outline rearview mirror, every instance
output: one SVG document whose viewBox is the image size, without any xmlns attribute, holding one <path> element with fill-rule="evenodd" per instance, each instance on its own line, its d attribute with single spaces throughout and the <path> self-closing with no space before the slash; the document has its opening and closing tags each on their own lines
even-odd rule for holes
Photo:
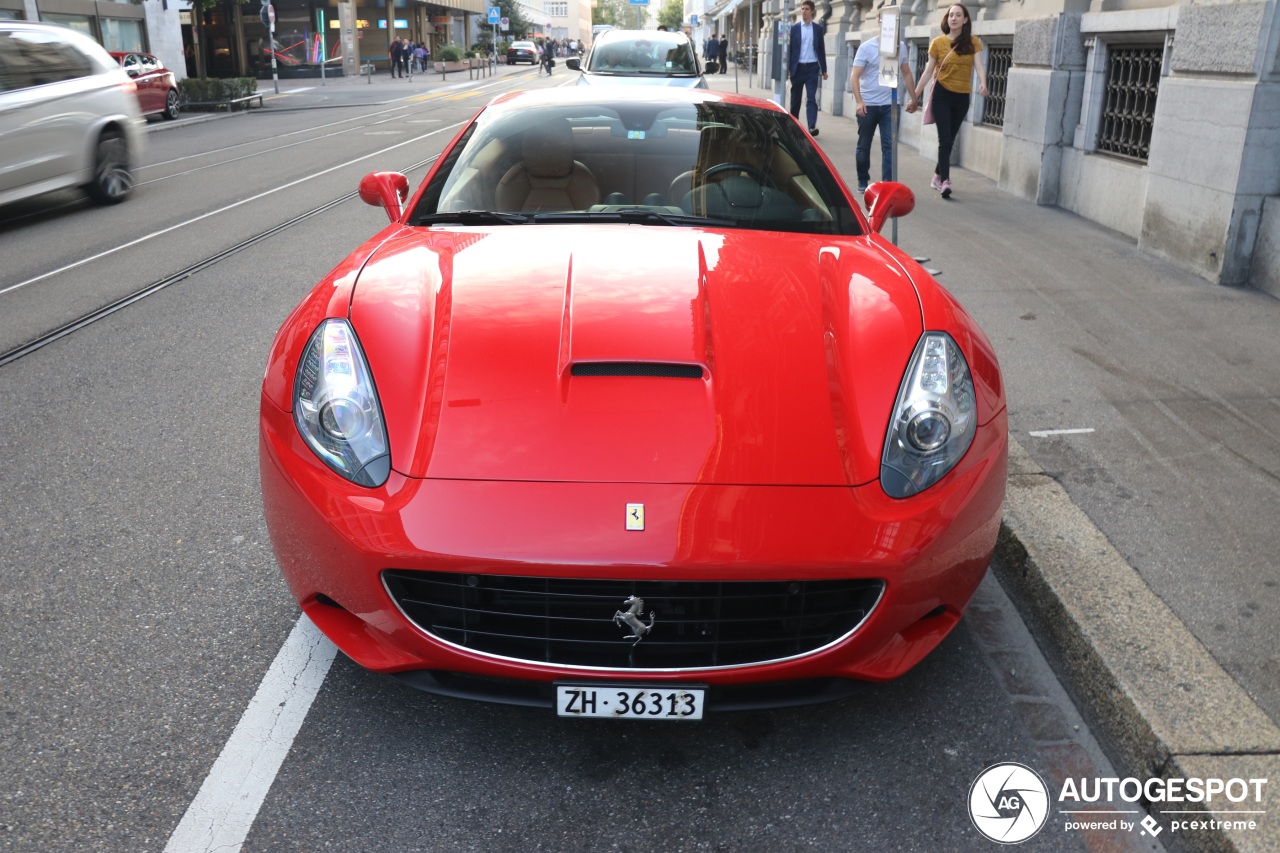
<svg viewBox="0 0 1280 853">
<path fill-rule="evenodd" d="M 399 221 L 403 211 L 403 205 L 409 194 L 408 179 L 403 173 L 383 171 L 368 174 L 361 181 L 359 187 L 359 196 L 367 205 L 383 207 L 392 223 Z"/>
<path fill-rule="evenodd" d="M 568 69 L 577 71 L 580 70 L 580 61 L 577 57 L 566 58 L 565 64 Z"/>
<path fill-rule="evenodd" d="M 914 209 L 915 197 L 911 189 L 902 183 L 882 181 L 871 184 L 867 189 L 864 198 L 868 208 L 870 224 L 874 232 L 879 233 L 888 218 L 905 216 Z"/>
</svg>

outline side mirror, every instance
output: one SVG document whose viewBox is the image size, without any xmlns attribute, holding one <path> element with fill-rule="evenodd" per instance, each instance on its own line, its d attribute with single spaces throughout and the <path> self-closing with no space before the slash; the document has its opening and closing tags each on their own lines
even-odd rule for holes
<svg viewBox="0 0 1280 853">
<path fill-rule="evenodd" d="M 714 60 L 710 60 L 705 63 L 704 68 L 704 73 L 709 75 L 719 73 L 720 64 Z"/>
<path fill-rule="evenodd" d="M 125 69 L 128 76 L 132 78 L 136 78 L 142 72 L 136 67 L 130 67 Z"/>
<path fill-rule="evenodd" d="M 867 189 L 864 198 L 868 208 L 870 224 L 874 232 L 879 233 L 888 218 L 905 216 L 914 209 L 915 197 L 911 189 L 902 183 L 881 181 L 871 184 Z"/>
<path fill-rule="evenodd" d="M 398 222 L 402 215 L 404 202 L 408 199 L 409 192 L 408 179 L 403 173 L 383 171 L 368 174 L 361 181 L 359 187 L 359 196 L 367 205 L 383 207 L 391 222 Z"/>
<path fill-rule="evenodd" d="M 565 60 L 566 67 L 571 70 L 580 71 L 580 60 L 576 57 L 572 57 Z"/>
</svg>

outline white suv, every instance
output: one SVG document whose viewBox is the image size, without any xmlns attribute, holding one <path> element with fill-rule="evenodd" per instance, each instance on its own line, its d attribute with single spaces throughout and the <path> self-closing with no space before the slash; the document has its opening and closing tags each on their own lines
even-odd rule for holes
<svg viewBox="0 0 1280 853">
<path fill-rule="evenodd" d="M 109 204 L 123 201 L 134 187 L 133 168 L 142 149 L 141 120 L 134 83 L 105 49 L 88 37 L 63 26 L 0 19 L 0 205 L 67 187 L 82 186 L 96 202 Z"/>
</svg>

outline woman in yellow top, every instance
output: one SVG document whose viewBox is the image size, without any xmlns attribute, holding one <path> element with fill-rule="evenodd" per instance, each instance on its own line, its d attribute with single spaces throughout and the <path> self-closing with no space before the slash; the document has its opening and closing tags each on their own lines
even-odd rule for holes
<svg viewBox="0 0 1280 853">
<path fill-rule="evenodd" d="M 938 134 L 938 162 L 930 187 L 939 191 L 945 200 L 953 195 L 948 171 L 955 139 L 969 109 L 973 70 L 977 71 L 980 94 L 985 97 L 988 93 L 985 66 L 976 59 L 983 47 L 979 39 L 973 36 L 969 12 L 962 3 L 950 6 L 941 24 L 942 35 L 934 39 L 929 45 L 929 59 L 916 88 L 917 102 L 936 72 L 937 82 L 932 93 L 931 108 Z"/>
</svg>

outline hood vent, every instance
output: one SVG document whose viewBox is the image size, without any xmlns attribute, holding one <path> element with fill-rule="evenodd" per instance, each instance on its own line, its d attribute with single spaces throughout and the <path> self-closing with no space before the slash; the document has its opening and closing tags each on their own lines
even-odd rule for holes
<svg viewBox="0 0 1280 853">
<path fill-rule="evenodd" d="M 584 362 L 574 363 L 571 368 L 571 375 L 587 377 L 612 377 L 631 376 L 669 378 L 684 378 L 701 379 L 704 371 L 700 365 L 684 363 L 614 361 L 612 362 Z"/>
</svg>

